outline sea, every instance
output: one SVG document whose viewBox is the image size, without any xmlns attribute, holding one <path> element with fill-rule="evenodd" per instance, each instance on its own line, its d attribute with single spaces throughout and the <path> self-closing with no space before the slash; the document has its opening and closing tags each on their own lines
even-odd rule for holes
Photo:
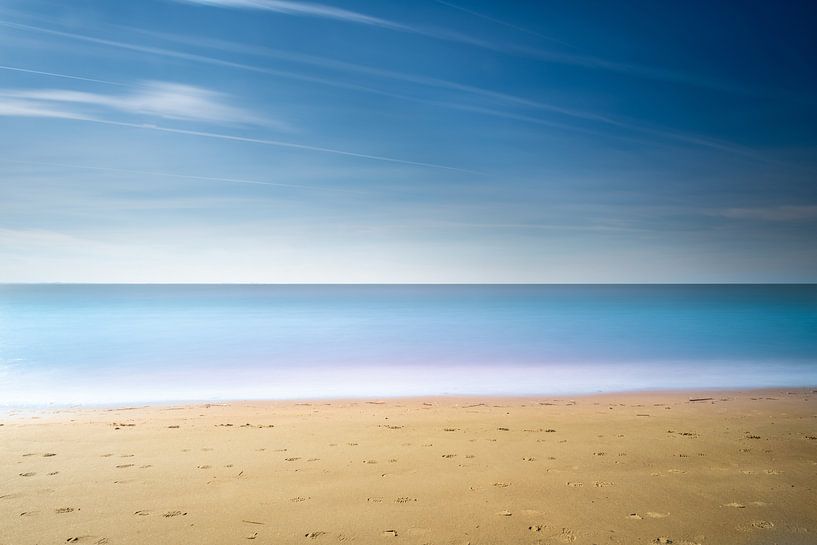
<svg viewBox="0 0 817 545">
<path fill-rule="evenodd" d="M 0 406 L 26 406 L 253 399 L 376 398 L 435 395 L 577 395 L 602 392 L 678 389 L 701 391 L 716 389 L 817 386 L 817 285 L 194 285 L 0 284 Z"/>
</svg>

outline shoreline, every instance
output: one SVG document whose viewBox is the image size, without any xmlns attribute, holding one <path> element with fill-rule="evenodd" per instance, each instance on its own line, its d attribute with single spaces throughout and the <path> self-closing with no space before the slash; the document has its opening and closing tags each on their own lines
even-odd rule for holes
<svg viewBox="0 0 817 545">
<path fill-rule="evenodd" d="M 810 544 L 817 535 L 817 408 L 817 392 L 809 388 L 613 393 L 589 396 L 461 397 L 226 402 L 101 409 L 82 407 L 0 418 L 0 545 L 33 545 L 38 543 L 123 544 L 320 543 L 480 544 L 610 544 L 742 545 L 748 543 Z"/>
<path fill-rule="evenodd" d="M 739 387 L 731 388 L 718 387 L 706 388 L 653 388 L 589 392 L 557 393 L 538 393 L 511 395 L 503 394 L 492 395 L 480 394 L 436 394 L 424 395 L 309 397 L 275 398 L 215 398 L 145 401 L 127 401 L 112 403 L 90 403 L 15 405 L 4 405 L 0 403 L 0 419 L 8 415 L 3 413 L 25 412 L 80 410 L 98 410 L 105 411 L 147 409 L 157 407 L 192 407 L 204 405 L 237 405 L 255 403 L 278 405 L 309 403 L 340 403 L 380 401 L 395 402 L 462 400 L 519 401 L 551 400 L 601 398 L 616 396 L 634 397 L 656 395 L 713 397 L 726 395 L 771 393 L 778 395 L 795 395 L 817 393 L 817 384 L 813 385 L 778 386 L 743 388 Z"/>
</svg>

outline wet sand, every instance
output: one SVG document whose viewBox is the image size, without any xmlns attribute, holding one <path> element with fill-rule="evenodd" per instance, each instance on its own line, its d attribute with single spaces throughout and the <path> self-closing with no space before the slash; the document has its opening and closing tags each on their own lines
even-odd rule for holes
<svg viewBox="0 0 817 545">
<path fill-rule="evenodd" d="M 391 399 L 382 401 L 238 402 L 223 404 L 51 410 L 0 416 L 0 544 L 280 544 L 284 543 L 531 544 L 798 544 L 817 543 L 817 396 L 811 389 L 777 391 L 614 394 L 584 397 Z"/>
</svg>

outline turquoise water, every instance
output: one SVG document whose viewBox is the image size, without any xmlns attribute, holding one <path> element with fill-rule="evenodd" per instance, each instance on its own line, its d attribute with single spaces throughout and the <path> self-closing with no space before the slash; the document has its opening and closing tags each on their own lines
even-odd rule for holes
<svg viewBox="0 0 817 545">
<path fill-rule="evenodd" d="M 809 386 L 817 384 L 817 285 L 791 285 L 461 286 L 126 285 L 0 285 L 0 405 L 180 400 L 443 394 L 557 394 L 661 388 L 693 388 Z"/>
</svg>

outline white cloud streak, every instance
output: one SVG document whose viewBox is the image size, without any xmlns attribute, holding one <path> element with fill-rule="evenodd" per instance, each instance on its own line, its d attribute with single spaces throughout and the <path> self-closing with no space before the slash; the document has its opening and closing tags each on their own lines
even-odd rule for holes
<svg viewBox="0 0 817 545">
<path fill-rule="evenodd" d="M 53 118 L 83 120 L 87 118 L 78 113 L 47 105 L 33 101 L 14 99 L 0 99 L 0 117 L 24 117 Z"/>
<path fill-rule="evenodd" d="M 286 124 L 270 121 L 255 113 L 227 104 L 224 95 L 200 87 L 174 83 L 152 81 L 138 85 L 128 94 L 107 94 L 58 89 L 28 90 L 0 89 L 0 96 L 24 106 L 36 113 L 38 104 L 41 111 L 66 113 L 66 117 L 90 117 L 80 112 L 65 109 L 67 105 L 117 111 L 132 115 L 149 116 L 170 119 L 222 124 L 254 124 L 268 126 L 284 130 L 288 128 Z M 13 115 L 8 110 L 5 115 Z"/>
</svg>

